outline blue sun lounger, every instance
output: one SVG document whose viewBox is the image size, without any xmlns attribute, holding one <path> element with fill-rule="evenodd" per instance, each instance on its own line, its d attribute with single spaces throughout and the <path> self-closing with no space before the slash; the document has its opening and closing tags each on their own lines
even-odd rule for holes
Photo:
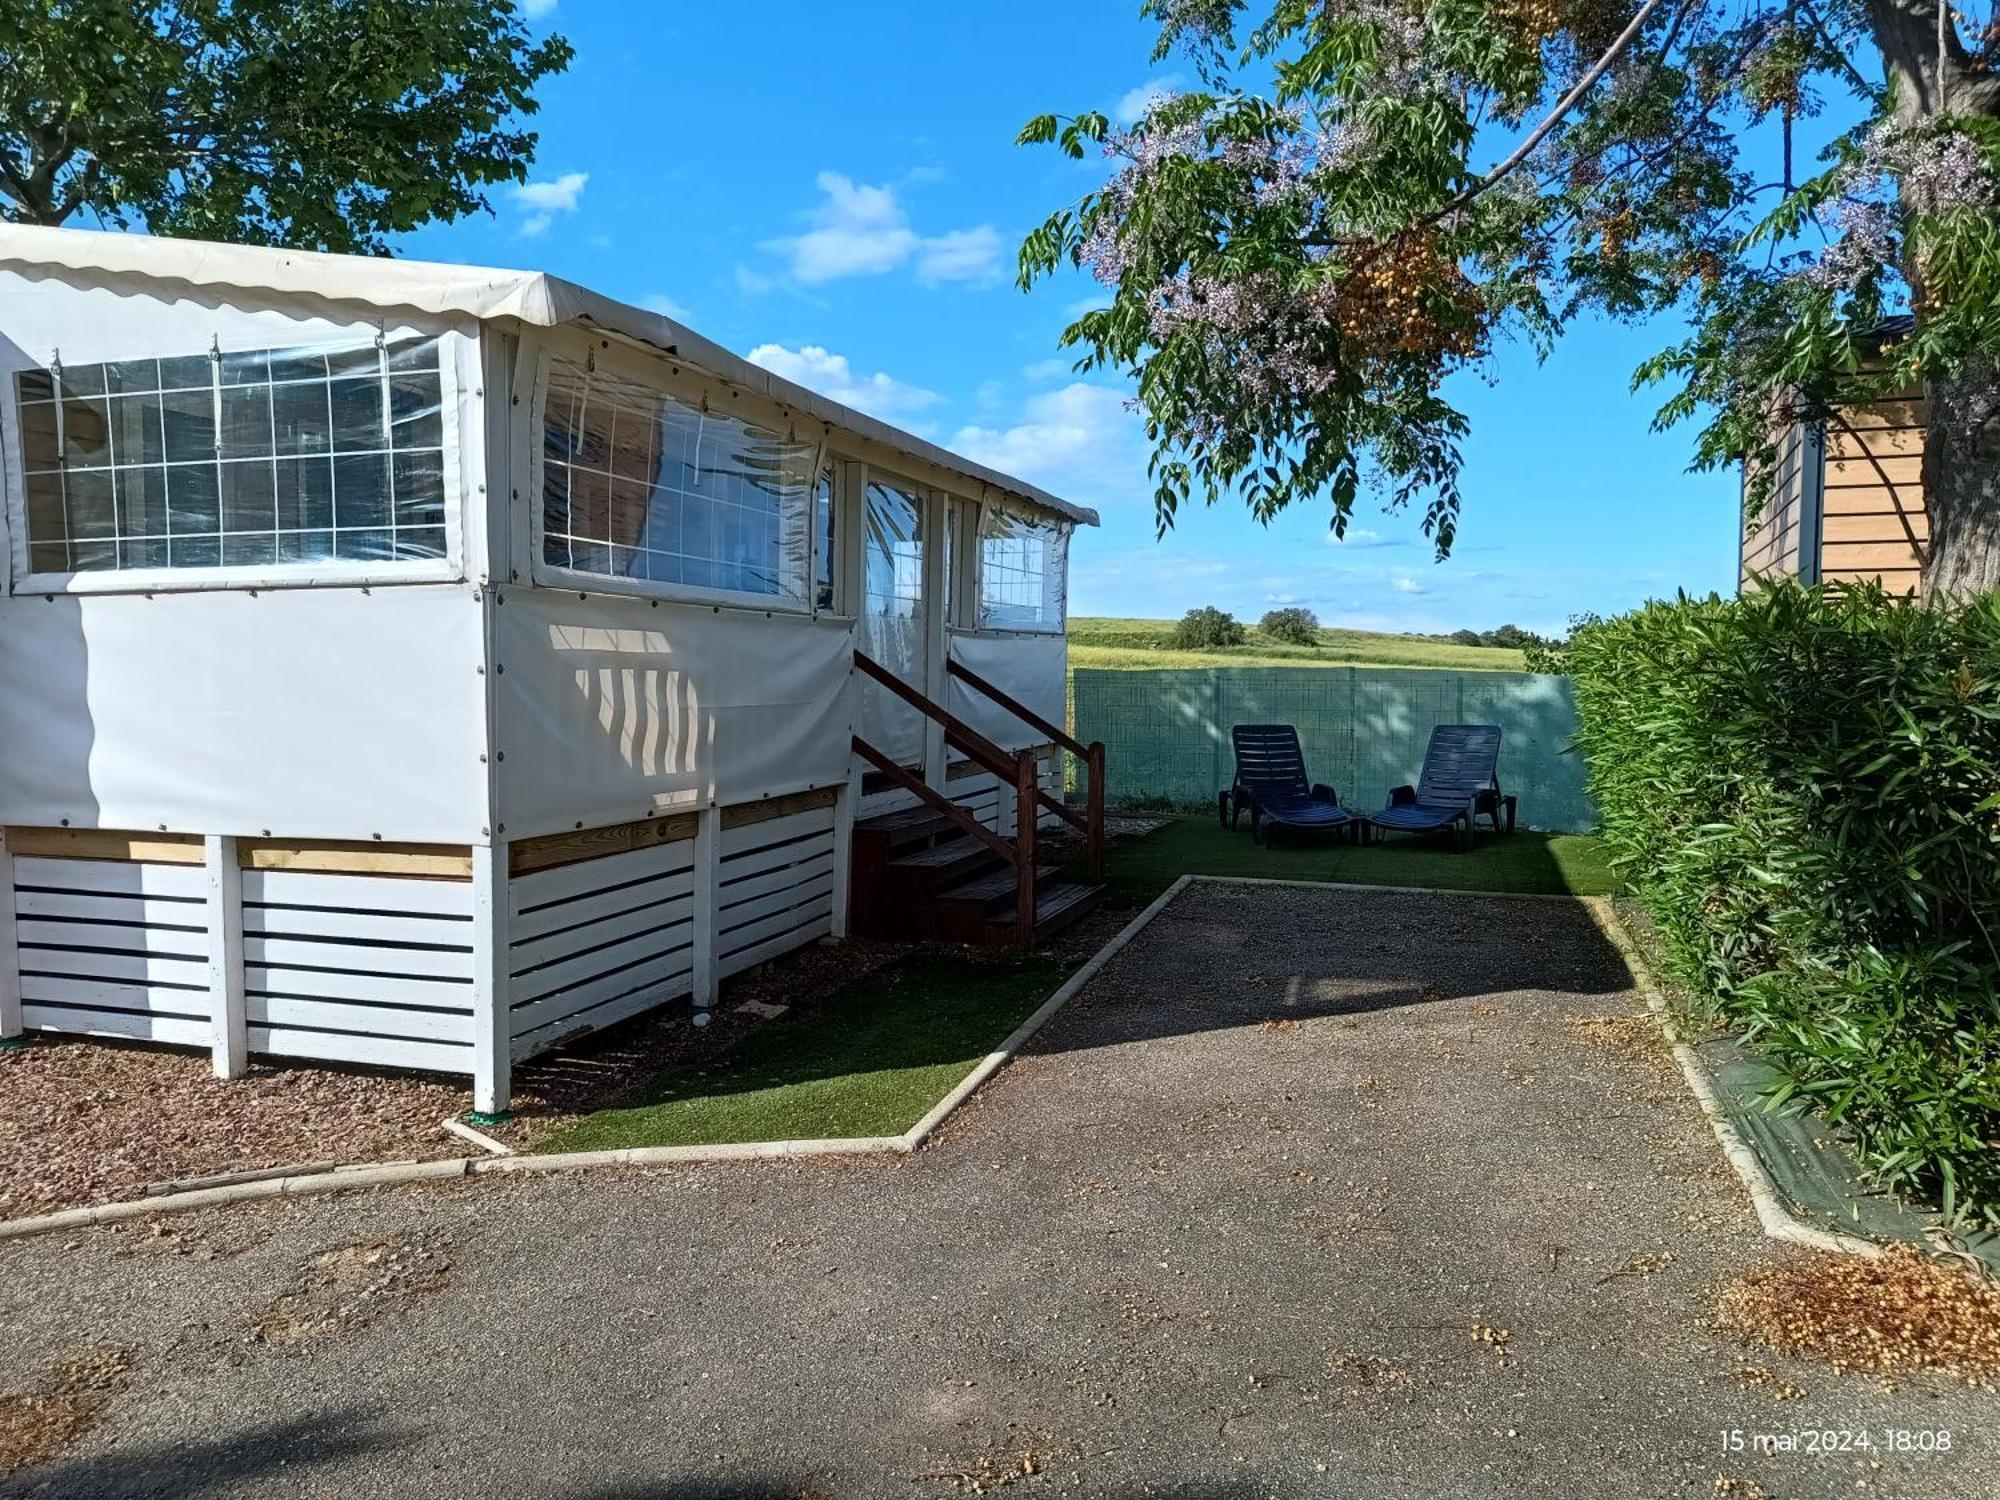
<svg viewBox="0 0 2000 1500">
<path fill-rule="evenodd" d="M 1243 810 L 1249 808 L 1253 841 L 1268 843 L 1271 826 L 1321 833 L 1359 826 L 1353 815 L 1339 805 L 1337 793 L 1330 785 L 1308 782 L 1296 728 L 1290 724 L 1236 725 L 1231 730 L 1237 768 L 1231 788 L 1218 794 L 1219 811 L 1224 828 L 1234 829 Z"/>
<path fill-rule="evenodd" d="M 1501 792 L 1497 771 L 1502 732 L 1497 725 L 1439 725 L 1433 728 L 1418 785 L 1393 788 L 1388 807 L 1365 817 L 1370 829 L 1421 832 L 1455 828 L 1462 848 L 1470 848 L 1475 820 L 1482 814 L 1490 816 L 1496 831 L 1500 831 L 1503 809 L 1508 833 L 1513 829 L 1516 799 Z"/>
</svg>

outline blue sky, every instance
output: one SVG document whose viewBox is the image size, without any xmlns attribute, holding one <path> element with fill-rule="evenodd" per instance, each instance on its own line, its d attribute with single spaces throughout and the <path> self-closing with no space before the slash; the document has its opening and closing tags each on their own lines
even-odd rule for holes
<svg viewBox="0 0 2000 1500">
<path fill-rule="evenodd" d="M 1252 619 L 1280 603 L 1308 604 L 1329 625 L 1430 632 L 1513 623 L 1553 631 L 1577 611 L 1621 612 L 1648 597 L 1734 586 L 1735 478 L 1684 473 L 1693 431 L 1648 432 L 1652 400 L 1628 393 L 1629 373 L 1671 330 L 1579 325 L 1545 366 L 1523 347 L 1503 352 L 1489 381 L 1462 377 L 1453 394 L 1473 420 L 1464 473 L 1465 513 L 1454 557 L 1437 564 L 1413 517 L 1385 514 L 1364 496 L 1345 544 L 1330 543 L 1326 511 L 1300 511 L 1264 528 L 1228 505 L 1187 515 L 1165 541 L 1155 542 L 1143 440 L 1116 378 L 1072 375 L 1055 339 L 1094 286 L 1080 275 L 1024 295 L 1012 285 L 1013 255 L 1024 232 L 1101 177 L 1103 166 L 1011 144 L 1022 122 L 1042 110 L 1132 112 L 1173 65 L 1149 66 L 1152 37 L 1133 0 L 963 8 L 889 0 L 839 7 L 774 0 L 756 6 L 638 0 L 529 0 L 536 26 L 560 29 L 577 48 L 571 71 L 542 89 L 541 150 L 528 188 L 498 194 L 495 214 L 406 236 L 404 255 L 547 270 L 669 314 L 768 367 L 1103 512 L 1103 529 L 1081 534 L 1073 551 L 1072 613 L 1169 617 L 1210 602 Z"/>
</svg>

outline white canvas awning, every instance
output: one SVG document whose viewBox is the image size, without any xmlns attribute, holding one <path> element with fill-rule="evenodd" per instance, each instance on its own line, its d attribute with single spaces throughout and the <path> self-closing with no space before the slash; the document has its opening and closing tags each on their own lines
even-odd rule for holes
<svg viewBox="0 0 2000 1500">
<path fill-rule="evenodd" d="M 467 316 L 483 321 L 513 320 L 536 328 L 583 323 L 655 347 L 728 382 L 1063 516 L 1078 524 L 1097 525 L 1098 514 L 770 373 L 668 318 L 612 299 L 548 274 L 396 259 L 340 255 L 96 231 L 0 225 L 0 265 L 26 269 L 40 267 L 101 276 L 127 276 L 194 287 L 297 296 L 396 311 Z"/>
</svg>

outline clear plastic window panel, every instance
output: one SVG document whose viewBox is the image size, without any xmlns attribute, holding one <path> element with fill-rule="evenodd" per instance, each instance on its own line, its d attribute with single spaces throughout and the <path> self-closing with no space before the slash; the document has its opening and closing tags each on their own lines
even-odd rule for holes
<svg viewBox="0 0 2000 1500">
<path fill-rule="evenodd" d="M 446 556 L 442 389 L 436 338 L 163 357 L 20 371 L 15 386 L 24 461 L 28 567 L 36 575 L 132 570 L 407 562 Z"/>
<path fill-rule="evenodd" d="M 1061 522 L 1027 517 L 1007 510 L 990 509 L 981 530 L 980 575 L 980 625 L 983 629 L 1060 632 L 1065 622 L 1065 584 L 1069 528 Z"/>
<path fill-rule="evenodd" d="M 921 617 L 924 556 L 921 498 L 882 481 L 870 481 L 867 487 L 863 601 L 865 613 L 881 618 L 914 619 Z"/>
<path fill-rule="evenodd" d="M 544 415 L 543 530 L 545 562 L 586 573 L 806 603 L 817 447 L 729 415 L 704 411 L 650 387 L 610 378 L 563 361 L 552 369 Z"/>
<path fill-rule="evenodd" d="M 827 465 L 822 469 L 816 484 L 814 498 L 814 588 L 815 608 L 820 612 L 832 612 L 835 607 L 835 570 L 838 564 L 835 474 L 833 466 Z"/>
</svg>

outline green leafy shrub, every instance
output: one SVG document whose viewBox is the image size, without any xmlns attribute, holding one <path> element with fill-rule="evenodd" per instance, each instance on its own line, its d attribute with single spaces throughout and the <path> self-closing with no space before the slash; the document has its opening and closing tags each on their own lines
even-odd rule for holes
<svg viewBox="0 0 2000 1500">
<path fill-rule="evenodd" d="M 1318 645 L 1319 621 L 1312 610 L 1300 607 L 1286 607 L 1265 613 L 1259 625 L 1260 631 L 1269 638 L 1286 643 L 1309 646 Z"/>
<path fill-rule="evenodd" d="M 1564 655 L 1576 688 L 1581 742 L 1611 861 L 1655 919 L 1675 973 L 1721 1023 L 1739 1030 L 1782 1074 L 1774 1104 L 1810 1103 L 1847 1129 L 1862 1160 L 1888 1183 L 1934 1200 L 1962 1221 L 2000 1225 L 2000 1001 L 2000 598 L 1933 608 L 1866 589 L 1835 596 L 1787 582 L 1734 600 L 1684 600 L 1578 626 Z"/>
<path fill-rule="evenodd" d="M 1209 606 L 1190 610 L 1177 624 L 1174 636 L 1175 646 L 1180 649 L 1215 649 L 1242 645 L 1247 637 L 1245 627 L 1230 614 L 1214 607 Z"/>
</svg>

